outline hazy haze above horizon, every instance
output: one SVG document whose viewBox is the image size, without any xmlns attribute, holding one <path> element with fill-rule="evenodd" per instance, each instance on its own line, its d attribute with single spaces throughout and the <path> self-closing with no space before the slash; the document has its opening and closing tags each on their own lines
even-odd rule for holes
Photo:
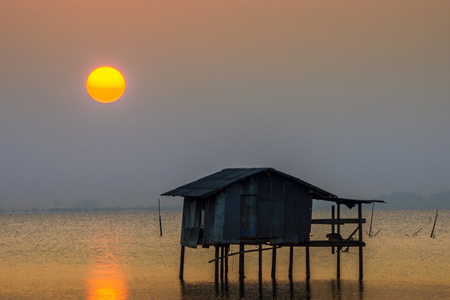
<svg viewBox="0 0 450 300">
<path fill-rule="evenodd" d="M 0 92 L 0 207 L 13 208 L 68 206 L 77 201 L 94 198 L 103 206 L 155 205 L 161 193 L 225 168 L 234 167 L 271 167 L 299 178 L 342 197 L 371 199 L 379 195 L 400 191 L 428 195 L 450 190 L 450 6 L 449 0 L 349 1 L 198 1 L 17 1 L 4 2 L 0 11 Z M 125 77 L 127 88 L 122 98 L 113 104 L 100 104 L 91 99 L 85 89 L 85 82 L 91 70 L 104 65 L 116 67 Z M 177 204 L 180 200 L 164 197 L 165 204 Z"/>
</svg>

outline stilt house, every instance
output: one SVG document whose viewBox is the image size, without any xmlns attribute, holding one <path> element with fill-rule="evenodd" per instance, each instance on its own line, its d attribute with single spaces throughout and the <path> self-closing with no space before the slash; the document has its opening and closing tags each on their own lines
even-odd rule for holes
<svg viewBox="0 0 450 300">
<path fill-rule="evenodd" d="M 372 200 L 358 200 L 339 198 L 335 195 L 297 178 L 278 171 L 272 168 L 235 168 L 223 170 L 162 194 L 164 196 L 184 196 L 181 237 L 180 279 L 183 277 L 184 251 L 185 246 L 193 248 L 216 246 L 216 280 L 218 272 L 217 260 L 224 258 L 227 267 L 227 254 L 230 245 L 237 243 L 240 247 L 239 270 L 240 276 L 244 277 L 244 245 L 259 245 L 260 277 L 261 275 L 261 257 L 262 245 L 269 245 L 273 247 L 272 275 L 274 279 L 275 269 L 276 249 L 283 246 L 290 246 L 290 278 L 292 274 L 292 265 L 293 247 L 306 247 L 307 278 L 309 278 L 309 247 L 332 247 L 332 254 L 337 253 L 337 273 L 339 279 L 340 269 L 340 251 L 342 247 L 359 247 L 360 280 L 362 277 L 363 267 L 362 248 L 366 245 L 362 240 L 362 223 L 366 223 L 362 216 L 362 204 L 384 201 Z M 332 219 L 312 219 L 312 199 L 330 201 L 337 205 L 337 215 L 335 219 L 335 206 L 332 206 Z M 329 240 L 310 240 L 311 224 L 331 224 L 331 233 L 327 236 Z M 358 205 L 358 219 L 340 219 L 340 204 L 351 208 Z M 340 226 L 347 223 L 357 224 L 357 227 L 347 239 L 341 239 Z M 358 232 L 359 240 L 354 240 L 352 236 Z M 219 248 L 223 250 L 219 259 Z"/>
<path fill-rule="evenodd" d="M 190 247 L 195 248 L 199 245 L 206 247 L 219 244 L 298 244 L 308 241 L 311 228 L 312 199 L 332 199 L 336 196 L 313 185 L 271 168 L 239 168 L 237 169 L 225 169 L 213 174 L 165 193 L 162 195 L 179 196 L 184 197 L 181 244 Z"/>
</svg>

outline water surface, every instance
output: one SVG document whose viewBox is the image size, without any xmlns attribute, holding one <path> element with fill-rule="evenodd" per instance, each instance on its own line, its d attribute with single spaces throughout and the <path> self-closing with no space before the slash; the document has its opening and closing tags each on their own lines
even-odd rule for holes
<svg viewBox="0 0 450 300">
<path fill-rule="evenodd" d="M 248 253 L 245 258 L 245 279 L 241 282 L 238 277 L 238 256 L 229 257 L 229 280 L 214 282 L 214 265 L 207 262 L 214 257 L 214 249 L 186 249 L 184 281 L 178 280 L 180 245 L 181 212 L 162 212 L 163 236 L 159 236 L 158 214 L 150 212 L 84 213 L 26 214 L 0 214 L 0 299 L 234 299 L 238 298 L 255 299 L 371 299 L 390 298 L 403 299 L 446 298 L 450 293 L 450 210 L 440 210 L 434 238 L 430 238 L 435 211 L 427 210 L 384 211 L 375 210 L 372 232 L 378 235 L 370 238 L 364 234 L 367 245 L 364 249 L 364 281 L 358 281 L 358 252 L 356 247 L 341 255 L 341 279 L 336 281 L 336 257 L 329 248 L 311 248 L 311 280 L 305 281 L 305 248 L 295 248 L 293 280 L 288 279 L 288 248 L 278 249 L 276 280 L 271 279 L 271 251 L 263 251 L 263 278 L 259 280 L 257 266 L 258 252 Z M 327 225 L 313 225 L 313 239 L 323 238 L 331 230 Z M 348 224 L 341 228 L 344 237 L 353 231 L 355 225 Z M 313 216 L 319 219 L 329 217 L 329 211 L 316 211 Z M 342 217 L 355 217 L 356 211 L 342 211 Z M 364 211 L 364 215 L 370 222 L 370 211 Z M 235 252 L 239 249 L 233 245 L 230 251 Z M 364 227 L 365 231 L 370 231 L 368 222 Z M 411 236 L 420 229 L 416 236 Z"/>
</svg>

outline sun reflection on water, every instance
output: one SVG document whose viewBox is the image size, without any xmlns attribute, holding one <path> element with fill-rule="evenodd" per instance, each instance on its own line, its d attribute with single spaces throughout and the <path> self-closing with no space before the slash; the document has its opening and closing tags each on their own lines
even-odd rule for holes
<svg viewBox="0 0 450 300">
<path fill-rule="evenodd" d="M 91 265 L 88 270 L 88 277 L 86 281 L 86 289 L 87 299 L 93 300 L 106 299 L 128 299 L 129 286 L 128 285 L 128 277 L 125 269 L 127 265 L 121 258 L 125 257 L 124 241 L 122 232 L 115 227 L 109 227 L 105 225 L 97 228 L 91 236 L 89 246 L 94 258 Z"/>
<path fill-rule="evenodd" d="M 99 263 L 94 266 L 91 271 L 89 275 L 89 279 L 87 281 L 87 289 L 88 299 L 94 300 L 103 299 L 128 299 L 128 290 L 126 278 L 120 268 L 120 266 L 114 263 Z"/>
</svg>

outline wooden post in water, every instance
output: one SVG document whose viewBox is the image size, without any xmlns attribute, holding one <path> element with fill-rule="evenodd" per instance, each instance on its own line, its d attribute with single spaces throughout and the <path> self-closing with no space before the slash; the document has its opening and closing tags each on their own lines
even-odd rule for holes
<svg viewBox="0 0 450 300">
<path fill-rule="evenodd" d="M 432 230 L 430 237 L 433 238 L 434 236 L 434 231 L 436 223 L 436 222 L 438 215 L 438 209 L 436 209 L 435 219 L 434 222 Z"/>
<path fill-rule="evenodd" d="M 180 262 L 179 279 L 183 280 L 184 264 L 185 248 L 185 246 L 181 245 L 181 249 Z"/>
<path fill-rule="evenodd" d="M 262 277 L 262 244 L 259 244 L 258 259 L 259 269 L 258 273 L 259 275 L 259 279 L 263 278 Z"/>
<path fill-rule="evenodd" d="M 160 236 L 162 236 L 162 224 L 161 220 L 160 205 L 160 200 L 158 197 L 158 204 L 159 218 L 160 232 Z"/>
<path fill-rule="evenodd" d="M 362 246 L 363 241 L 363 237 L 362 220 L 362 205 L 360 202 L 358 205 L 358 209 L 359 237 L 359 280 L 362 280 L 363 278 L 363 244 Z"/>
<path fill-rule="evenodd" d="M 275 245 L 271 246 L 273 247 L 272 252 L 272 265 L 271 278 L 274 279 L 275 279 L 276 269 L 276 247 Z"/>
<path fill-rule="evenodd" d="M 305 249 L 306 263 L 306 278 L 308 282 L 310 278 L 310 256 L 309 245 L 306 245 Z"/>
<path fill-rule="evenodd" d="M 245 277 L 244 272 L 244 254 L 245 248 L 243 244 L 240 244 L 239 249 L 240 253 L 239 254 L 239 275 L 240 279 L 243 279 Z"/>
<path fill-rule="evenodd" d="M 225 256 L 225 278 L 229 278 L 227 277 L 228 275 L 228 256 Z M 228 243 L 225 247 L 225 251 L 226 255 L 228 255 L 230 247 L 230 246 Z"/>
<path fill-rule="evenodd" d="M 289 264 L 289 268 L 288 277 L 290 279 L 292 279 L 293 267 L 293 248 L 294 250 L 293 246 L 290 246 Z"/>
<path fill-rule="evenodd" d="M 336 268 L 337 274 L 337 278 L 339 281 L 340 277 L 340 253 L 341 255 L 340 247 L 336 247 L 337 261 L 337 270 Z M 337 229 L 337 234 L 340 235 L 340 204 L 337 204 L 337 222 L 338 220 Z"/>
<path fill-rule="evenodd" d="M 371 219 L 370 224 L 369 233 L 369 237 L 372 237 L 372 228 L 373 218 L 374 206 L 375 202 L 373 202 L 372 205 Z"/>
<path fill-rule="evenodd" d="M 332 213 L 331 211 L 332 216 L 332 220 L 336 219 L 335 218 L 335 205 L 332 205 Z M 333 236 L 335 232 L 335 224 L 332 224 L 331 228 L 332 230 Z M 334 254 L 335 254 L 335 248 L 333 245 L 331 253 Z"/>
<path fill-rule="evenodd" d="M 218 281 L 219 265 L 219 259 L 218 261 L 219 255 L 219 246 L 217 245 L 215 245 L 215 260 L 216 258 L 215 263 L 215 280 Z"/>
<path fill-rule="evenodd" d="M 220 246 L 221 251 L 220 268 L 220 277 L 221 281 L 223 281 L 224 275 L 224 254 L 225 246 L 221 245 L 223 246 Z"/>
</svg>

